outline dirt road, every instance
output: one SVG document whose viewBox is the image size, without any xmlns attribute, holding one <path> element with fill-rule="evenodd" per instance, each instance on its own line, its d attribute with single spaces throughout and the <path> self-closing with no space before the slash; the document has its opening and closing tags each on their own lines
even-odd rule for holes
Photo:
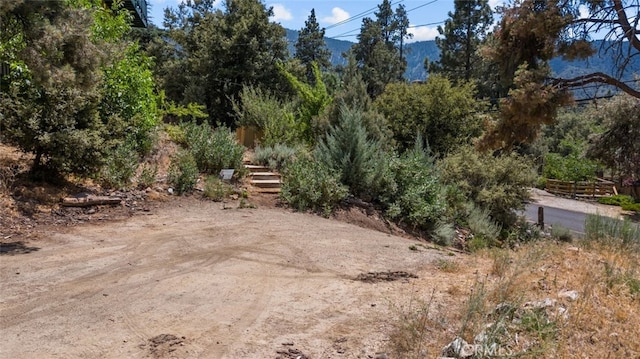
<svg viewBox="0 0 640 359">
<path fill-rule="evenodd" d="M 445 297 L 447 289 L 454 284 L 443 275 L 441 279 L 431 263 L 437 258 L 452 258 L 442 251 L 408 249 L 415 241 L 311 215 L 292 213 L 279 209 L 222 209 L 222 204 L 195 200 L 181 200 L 147 215 L 139 215 L 122 222 L 84 225 L 56 233 L 52 232 L 29 244 L 34 252 L 0 256 L 0 304 L 1 358 L 257 358 L 296 357 L 298 353 L 314 358 L 367 358 L 384 349 L 389 323 L 395 317 L 394 308 L 436 290 L 435 301 Z M 420 278 L 371 283 L 354 280 L 361 273 L 404 270 Z"/>
</svg>

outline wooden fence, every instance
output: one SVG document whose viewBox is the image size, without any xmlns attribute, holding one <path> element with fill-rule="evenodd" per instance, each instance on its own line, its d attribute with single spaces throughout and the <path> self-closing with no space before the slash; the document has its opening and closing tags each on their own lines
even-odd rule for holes
<svg viewBox="0 0 640 359">
<path fill-rule="evenodd" d="M 613 195 L 617 194 L 617 190 L 614 182 L 599 179 L 595 182 L 569 181 L 563 181 L 551 179 L 547 179 L 545 190 L 550 193 L 580 198 L 596 198 L 604 196 Z"/>
</svg>

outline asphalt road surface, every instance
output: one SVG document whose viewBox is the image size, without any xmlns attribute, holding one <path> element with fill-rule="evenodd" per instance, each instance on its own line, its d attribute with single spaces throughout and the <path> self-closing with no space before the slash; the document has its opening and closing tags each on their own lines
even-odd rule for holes
<svg viewBox="0 0 640 359">
<path fill-rule="evenodd" d="M 571 230 L 577 234 L 582 235 L 584 234 L 584 225 L 587 214 L 563 209 L 544 206 L 537 204 L 527 204 L 525 211 L 525 215 L 528 220 L 537 223 L 538 219 L 538 207 L 544 207 L 544 222 L 545 226 L 554 225 L 559 224 Z"/>
</svg>

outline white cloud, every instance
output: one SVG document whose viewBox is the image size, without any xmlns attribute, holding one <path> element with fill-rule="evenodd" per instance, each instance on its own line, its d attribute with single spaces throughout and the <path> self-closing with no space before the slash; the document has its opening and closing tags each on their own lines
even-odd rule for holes
<svg viewBox="0 0 640 359">
<path fill-rule="evenodd" d="M 322 21 L 331 24 L 335 24 L 350 18 L 350 14 L 346 11 L 338 7 L 334 7 L 331 12 L 332 12 L 332 16 L 322 18 Z"/>
<path fill-rule="evenodd" d="M 294 19 L 291 13 L 284 5 L 280 4 L 272 4 L 273 10 L 274 15 L 272 16 L 272 20 L 277 22 L 278 21 L 282 21 L 282 20 L 286 21 Z"/>
<path fill-rule="evenodd" d="M 588 7 L 585 5 L 580 5 L 579 8 L 579 18 L 582 19 L 588 18 L 590 14 L 589 11 Z"/>
<path fill-rule="evenodd" d="M 431 40 L 435 39 L 439 34 L 437 27 L 420 26 L 422 27 L 409 28 L 409 33 L 413 34 L 413 38 L 406 41 L 411 42 Z"/>
<path fill-rule="evenodd" d="M 488 3 L 491 9 L 495 9 L 496 6 L 499 6 L 504 5 L 505 0 L 489 0 L 489 2 Z"/>
</svg>

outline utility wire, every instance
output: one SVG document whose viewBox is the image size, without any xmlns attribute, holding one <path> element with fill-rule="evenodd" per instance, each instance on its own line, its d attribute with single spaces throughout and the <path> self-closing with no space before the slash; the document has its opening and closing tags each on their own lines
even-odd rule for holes
<svg viewBox="0 0 640 359">
<path fill-rule="evenodd" d="M 366 15 L 368 15 L 374 12 L 378 9 L 378 6 L 372 8 L 350 17 L 337 23 L 325 27 L 325 30 L 333 29 L 334 28 L 348 23 L 362 18 Z M 394 4 L 392 0 L 390 4 L 391 6 L 396 5 L 404 1 L 405 0 L 399 0 L 396 2 Z"/>
</svg>

